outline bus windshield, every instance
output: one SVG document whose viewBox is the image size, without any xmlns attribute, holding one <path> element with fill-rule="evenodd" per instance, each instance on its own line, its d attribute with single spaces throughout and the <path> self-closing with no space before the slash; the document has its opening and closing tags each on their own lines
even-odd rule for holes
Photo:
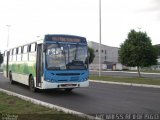
<svg viewBox="0 0 160 120">
<path fill-rule="evenodd" d="M 87 69 L 88 64 L 87 55 L 88 50 L 86 45 L 76 44 L 68 44 L 58 43 L 56 44 L 46 44 L 46 63 L 47 69 L 56 70 L 80 70 Z"/>
</svg>

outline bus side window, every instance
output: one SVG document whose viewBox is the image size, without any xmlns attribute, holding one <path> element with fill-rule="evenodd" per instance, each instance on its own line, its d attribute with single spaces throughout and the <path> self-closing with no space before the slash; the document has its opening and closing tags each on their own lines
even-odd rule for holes
<svg viewBox="0 0 160 120">
<path fill-rule="evenodd" d="M 37 48 L 37 43 L 35 43 L 35 52 Z"/>
<path fill-rule="evenodd" d="M 21 59 L 22 61 L 23 53 L 23 46 L 20 47 L 21 51 Z"/>
<path fill-rule="evenodd" d="M 5 55 L 6 51 L 4 51 L 4 57 L 7 56 Z"/>
<path fill-rule="evenodd" d="M 16 61 L 18 61 L 17 58 L 18 54 L 18 50 L 20 49 L 16 48 Z"/>
<path fill-rule="evenodd" d="M 21 50 L 22 55 L 23 53 L 23 49 L 24 47 L 22 45 Z"/>
<path fill-rule="evenodd" d="M 28 52 L 31 52 L 31 44 L 29 44 L 28 47 Z"/>
<path fill-rule="evenodd" d="M 15 47 L 13 54 L 16 55 L 16 49 Z"/>
<path fill-rule="evenodd" d="M 14 49 L 12 49 L 11 55 L 13 55 Z"/>
<path fill-rule="evenodd" d="M 22 57 L 21 52 L 21 47 L 16 48 L 18 49 L 17 52 L 17 61 L 21 61 L 22 58 L 21 55 Z"/>
<path fill-rule="evenodd" d="M 25 47 L 24 45 L 23 52 L 23 53 L 27 53 L 27 46 L 28 48 L 27 44 Z"/>
<path fill-rule="evenodd" d="M 34 42 L 32 45 L 31 43 L 31 52 L 35 52 L 36 48 L 35 49 L 36 45 Z"/>
<path fill-rule="evenodd" d="M 12 60 L 13 62 L 13 56 L 14 50 L 13 48 L 11 52 Z"/>
<path fill-rule="evenodd" d="M 14 48 L 12 52 L 13 54 L 13 61 L 16 61 L 16 48 Z"/>
<path fill-rule="evenodd" d="M 28 61 L 28 45 L 24 45 L 26 46 L 23 46 L 23 55 L 22 60 L 24 61 Z"/>
<path fill-rule="evenodd" d="M 4 59 L 4 62 L 6 62 L 6 52 L 5 50 L 3 55 Z"/>
<path fill-rule="evenodd" d="M 16 48 L 16 54 L 18 54 L 19 48 Z"/>
<path fill-rule="evenodd" d="M 9 53 L 9 61 L 12 61 L 12 48 Z"/>
<path fill-rule="evenodd" d="M 32 43 L 30 46 L 29 61 L 35 61 L 36 59 L 35 44 L 36 43 Z"/>
<path fill-rule="evenodd" d="M 18 54 L 21 54 L 21 47 L 19 47 L 18 50 Z"/>
</svg>

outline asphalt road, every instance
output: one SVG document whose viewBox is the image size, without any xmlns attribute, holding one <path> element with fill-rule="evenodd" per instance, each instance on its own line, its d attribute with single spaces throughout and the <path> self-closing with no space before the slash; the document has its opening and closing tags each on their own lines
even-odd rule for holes
<svg viewBox="0 0 160 120">
<path fill-rule="evenodd" d="M 120 71 L 102 71 L 102 75 L 115 76 L 131 77 L 138 77 L 138 73 L 134 72 Z M 142 78 L 143 77 L 150 78 L 155 78 L 160 79 L 160 73 L 141 73 Z M 93 75 L 98 75 L 99 73 L 99 71 L 92 71 L 91 69 L 90 74 Z"/>
<path fill-rule="evenodd" d="M 1 88 L 21 94 L 30 97 L 43 101 L 53 104 L 57 105 L 70 109 L 88 114 L 95 114 L 100 113 L 98 114 L 104 113 L 102 114 L 117 113 L 159 113 L 160 111 L 160 89 L 152 88 L 136 87 L 130 86 L 116 85 L 97 83 L 90 83 L 90 87 L 88 88 L 82 88 L 73 90 L 73 92 L 69 93 L 62 91 L 54 91 L 56 90 L 41 92 L 43 93 L 32 93 L 27 86 L 20 84 L 11 85 L 8 80 L 3 77 L 2 73 L 0 73 L 0 88 Z"/>
</svg>

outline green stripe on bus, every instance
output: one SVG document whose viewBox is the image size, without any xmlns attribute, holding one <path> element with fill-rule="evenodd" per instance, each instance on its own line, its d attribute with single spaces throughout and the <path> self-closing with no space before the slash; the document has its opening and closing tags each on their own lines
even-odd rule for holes
<svg viewBox="0 0 160 120">
<path fill-rule="evenodd" d="M 9 70 L 11 70 L 13 72 L 21 74 L 33 74 L 31 75 L 36 76 L 36 64 L 29 65 L 26 63 L 22 64 L 13 64 L 9 65 Z M 6 71 L 6 66 L 5 69 Z"/>
</svg>

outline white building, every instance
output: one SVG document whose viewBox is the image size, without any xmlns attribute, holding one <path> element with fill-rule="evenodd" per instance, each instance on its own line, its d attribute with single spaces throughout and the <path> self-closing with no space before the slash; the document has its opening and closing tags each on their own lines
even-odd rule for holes
<svg viewBox="0 0 160 120">
<path fill-rule="evenodd" d="M 102 69 L 108 69 L 113 70 L 118 69 L 122 69 L 122 65 L 118 63 L 118 50 L 120 50 L 116 47 L 113 47 L 101 44 L 101 59 Z M 93 62 L 90 66 L 90 69 L 99 69 L 99 43 L 94 42 L 92 41 L 88 41 L 88 46 L 94 49 L 95 53 L 95 57 Z"/>
<path fill-rule="evenodd" d="M 156 65 L 151 66 L 151 69 L 154 70 L 160 70 L 160 57 L 159 55 L 157 60 L 158 64 Z"/>
</svg>

